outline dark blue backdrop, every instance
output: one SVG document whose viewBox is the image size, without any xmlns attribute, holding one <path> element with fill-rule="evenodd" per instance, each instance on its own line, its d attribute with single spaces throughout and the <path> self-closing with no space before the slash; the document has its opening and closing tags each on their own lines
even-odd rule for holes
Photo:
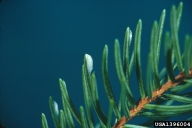
<svg viewBox="0 0 192 128">
<path fill-rule="evenodd" d="M 58 79 L 61 78 L 66 82 L 69 94 L 78 110 L 80 105 L 84 105 L 82 89 L 81 70 L 84 54 L 87 53 L 93 57 L 94 63 L 94 70 L 97 74 L 99 92 L 99 96 L 101 100 L 101 104 L 107 114 L 108 103 L 102 82 L 101 69 L 101 58 L 104 45 L 107 44 L 109 48 L 109 74 L 116 98 L 119 98 L 119 84 L 114 65 L 114 39 L 119 38 L 122 49 L 124 35 L 126 27 L 130 26 L 134 37 L 136 25 L 139 19 L 142 19 L 143 24 L 142 35 L 142 59 L 143 73 L 145 77 L 146 59 L 149 50 L 149 46 L 151 27 L 154 20 L 158 20 L 163 9 L 167 9 L 167 13 L 164 30 L 170 30 L 169 23 L 169 17 L 170 9 L 172 4 L 178 5 L 181 0 L 158 1 L 160 0 L 136 0 L 132 1 L 128 0 L 115 0 L 111 1 L 103 0 L 94 1 L 79 0 L 67 2 L 66 0 L 35 0 L 31 1 L 21 0 L 3 0 L 0 4 L 0 28 L 0 42 L 0 87 L 1 91 L 0 96 L 0 110 L 1 124 L 6 128 L 41 128 L 41 113 L 44 112 L 47 118 L 50 128 L 54 127 L 48 104 L 48 99 L 50 95 L 58 102 L 60 108 L 62 108 Z M 185 0 L 179 34 L 181 47 L 182 51 L 185 32 L 191 34 L 192 18 L 192 5 L 190 0 Z M 134 95 L 139 98 L 138 90 L 135 75 L 133 72 L 131 84 Z M 163 54 L 161 54 L 160 66 L 159 71 L 165 64 Z M 133 120 L 132 123 L 137 123 L 137 120 Z"/>
</svg>

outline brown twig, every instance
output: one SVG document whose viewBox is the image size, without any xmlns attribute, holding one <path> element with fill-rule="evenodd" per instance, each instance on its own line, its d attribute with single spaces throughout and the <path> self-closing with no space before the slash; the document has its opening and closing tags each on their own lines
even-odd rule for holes
<svg viewBox="0 0 192 128">
<path fill-rule="evenodd" d="M 113 128 L 123 128 L 123 125 L 135 116 L 136 116 L 136 114 L 142 110 L 144 106 L 154 100 L 158 97 L 160 96 L 166 91 L 170 88 L 175 86 L 182 82 L 185 78 L 184 73 L 180 73 L 180 74 L 175 77 L 175 78 L 177 82 L 172 82 L 169 80 L 158 90 L 154 91 L 152 95 L 152 98 L 150 99 L 147 97 L 143 99 L 140 100 L 136 108 L 131 109 L 130 112 L 130 116 L 131 117 L 127 118 L 124 116 L 114 124 Z M 190 77 L 192 77 L 192 69 L 190 69 L 189 74 Z"/>
</svg>

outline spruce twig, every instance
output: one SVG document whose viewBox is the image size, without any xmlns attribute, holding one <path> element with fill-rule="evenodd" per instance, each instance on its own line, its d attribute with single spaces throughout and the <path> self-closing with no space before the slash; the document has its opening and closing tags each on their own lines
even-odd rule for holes
<svg viewBox="0 0 192 128">
<path fill-rule="evenodd" d="M 151 33 L 150 50 L 148 57 L 148 61 L 146 75 L 146 85 L 144 84 L 141 61 L 141 44 L 142 20 L 139 20 L 135 32 L 134 48 L 130 57 L 130 46 L 132 38 L 132 33 L 129 27 L 127 27 L 124 40 L 123 56 L 121 59 L 120 44 L 117 38 L 115 40 L 114 51 L 115 63 L 117 74 L 121 87 L 119 103 L 118 106 L 114 95 L 108 73 L 108 45 L 104 46 L 102 57 L 102 74 L 105 91 L 109 101 L 109 105 L 108 116 L 106 116 L 100 104 L 97 87 L 97 82 L 95 72 L 92 73 L 93 65 L 93 60 L 91 56 L 85 53 L 82 69 L 82 76 L 85 110 L 83 106 L 80 106 L 80 113 L 74 106 L 69 96 L 65 82 L 61 79 L 59 79 L 62 100 L 63 110 L 59 110 L 56 102 L 50 97 L 49 101 L 50 105 L 51 114 L 56 128 L 65 128 L 68 126 L 71 128 L 75 127 L 74 119 L 82 128 L 94 128 L 95 126 L 92 109 L 94 109 L 102 127 L 103 128 L 120 128 L 124 127 L 126 128 L 130 127 L 133 128 L 139 125 L 125 124 L 135 116 L 151 117 L 147 122 L 143 123 L 141 127 L 149 126 L 153 120 L 165 120 L 172 116 L 183 115 L 187 113 L 192 113 L 191 105 L 192 107 L 192 92 L 182 94 L 177 93 L 192 87 L 192 36 L 186 34 L 184 52 L 181 56 L 180 50 L 178 33 L 182 14 L 183 3 L 181 2 L 177 9 L 173 4 L 171 11 L 171 32 L 166 31 L 164 43 L 164 51 L 166 67 L 165 66 L 159 74 L 158 68 L 160 55 L 161 41 L 164 25 L 166 10 L 164 9 L 161 14 L 159 22 L 155 21 L 154 22 Z M 135 66 L 139 90 L 140 95 L 140 99 L 137 103 L 133 96 L 133 92 L 131 91 L 130 78 L 131 73 L 134 66 Z M 44 113 L 41 114 L 42 128 L 48 128 L 48 124 Z M 184 105 L 176 106 L 172 105 L 174 101 L 185 103 Z M 174 71 L 179 70 L 179 74 L 175 77 Z M 115 116 L 115 123 L 111 123 L 112 117 Z M 148 104 L 155 100 L 154 104 Z M 163 94 L 166 92 L 170 92 L 170 94 Z M 191 117 L 186 120 L 192 120 L 192 117 Z M 165 102 L 166 106 L 161 104 Z M 154 110 L 151 112 L 146 110 Z"/>
</svg>

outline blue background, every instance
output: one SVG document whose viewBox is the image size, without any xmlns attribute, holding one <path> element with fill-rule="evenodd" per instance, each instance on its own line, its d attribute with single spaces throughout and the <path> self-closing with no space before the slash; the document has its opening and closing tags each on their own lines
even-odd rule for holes
<svg viewBox="0 0 192 128">
<path fill-rule="evenodd" d="M 101 69 L 101 63 L 102 51 L 106 43 L 109 49 L 109 75 L 114 92 L 117 99 L 119 98 L 120 86 L 118 80 L 114 63 L 114 39 L 118 38 L 122 49 L 125 30 L 129 26 L 132 31 L 134 37 L 136 25 L 139 19 L 142 19 L 143 26 L 142 33 L 142 42 L 141 46 L 143 73 L 145 79 L 145 73 L 147 56 L 149 51 L 149 47 L 151 28 L 154 20 L 158 20 L 163 9 L 167 9 L 167 13 L 164 30 L 170 30 L 169 14 L 172 3 L 178 6 L 180 0 L 171 0 L 167 1 L 153 0 L 137 0 L 133 1 L 129 0 L 94 0 L 90 1 L 82 0 L 71 1 L 61 0 L 3 0 L 0 4 L 0 81 L 0 110 L 1 124 L 6 128 L 41 128 L 41 112 L 45 113 L 50 128 L 54 127 L 50 112 L 48 102 L 50 94 L 59 105 L 59 108 L 62 108 L 58 79 L 61 78 L 66 82 L 69 94 L 78 110 L 80 105 L 84 105 L 83 94 L 82 90 L 81 69 L 83 62 L 84 53 L 90 54 L 94 62 L 94 71 L 96 71 L 98 84 L 99 96 L 101 101 L 101 105 L 107 115 L 108 103 L 102 82 Z M 190 0 L 186 0 L 182 2 L 184 5 L 182 18 L 179 32 L 181 48 L 183 52 L 184 34 L 191 34 L 192 18 L 192 4 Z M 135 97 L 138 101 L 139 95 L 135 74 L 133 73 L 131 79 L 131 88 Z M 165 65 L 163 50 L 161 50 L 160 67 L 160 71 Z M 136 119 L 131 123 L 139 123 Z"/>
</svg>

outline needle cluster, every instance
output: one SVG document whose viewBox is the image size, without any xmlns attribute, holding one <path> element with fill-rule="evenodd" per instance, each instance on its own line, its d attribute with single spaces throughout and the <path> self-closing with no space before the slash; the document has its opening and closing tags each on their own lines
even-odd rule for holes
<svg viewBox="0 0 192 128">
<path fill-rule="evenodd" d="M 74 118 L 82 128 L 94 128 L 95 126 L 93 115 L 93 109 L 94 109 L 102 128 L 119 128 L 123 127 L 127 128 L 142 127 L 148 127 L 152 126 L 154 120 L 166 120 L 172 117 L 192 113 L 192 92 L 182 92 L 192 86 L 192 36 L 186 34 L 184 42 L 184 53 L 181 54 L 179 44 L 178 32 L 182 13 L 183 3 L 181 2 L 178 7 L 172 6 L 170 18 L 170 24 L 171 32 L 165 32 L 165 39 L 162 41 L 163 30 L 166 13 L 165 8 L 162 12 L 159 22 L 154 21 L 151 32 L 150 49 L 148 56 L 148 61 L 146 69 L 146 82 L 144 84 L 141 61 L 141 44 L 142 24 L 142 20 L 138 21 L 134 38 L 134 48 L 130 56 L 130 47 L 132 39 L 132 33 L 129 27 L 126 29 L 124 41 L 123 54 L 121 58 L 120 45 L 119 41 L 115 38 L 114 49 L 114 53 L 117 75 L 121 86 L 120 99 L 117 101 L 114 96 L 108 73 L 108 45 L 104 46 L 102 57 L 102 75 L 105 91 L 109 101 L 108 115 L 105 114 L 100 104 L 97 87 L 96 73 L 92 72 L 93 66 L 93 60 L 91 56 L 85 53 L 84 62 L 82 66 L 82 77 L 85 108 L 80 105 L 79 112 L 73 104 L 68 93 L 66 83 L 61 79 L 59 79 L 63 108 L 59 110 L 57 103 L 50 96 L 49 101 L 50 108 L 54 123 L 56 128 L 75 128 Z M 130 86 L 130 76 L 134 66 L 135 67 L 140 96 L 140 100 L 138 103 L 134 98 Z M 164 54 L 166 66 L 160 71 L 158 70 L 159 64 L 161 42 L 164 42 Z M 129 124 L 129 120 L 136 116 L 140 116 L 149 117 L 149 120 L 142 124 Z M 42 113 L 42 128 L 48 128 L 48 124 L 44 113 Z M 174 102 L 181 102 L 181 105 L 174 105 Z M 180 73 L 175 76 L 174 73 L 176 70 Z M 112 123 L 112 116 L 115 116 L 115 121 Z M 192 117 L 191 117 L 185 120 L 192 120 Z M 153 104 L 150 103 L 154 100 Z"/>
</svg>

